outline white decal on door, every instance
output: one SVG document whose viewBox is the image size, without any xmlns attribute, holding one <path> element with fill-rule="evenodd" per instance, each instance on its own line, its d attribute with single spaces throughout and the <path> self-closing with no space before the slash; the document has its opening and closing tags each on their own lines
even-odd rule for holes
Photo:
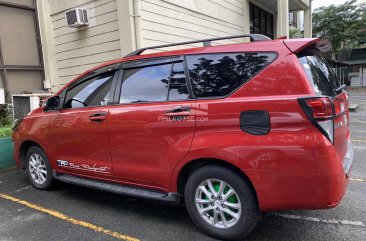
<svg viewBox="0 0 366 241">
<path fill-rule="evenodd" d="M 89 171 L 97 173 L 111 174 L 111 172 L 109 170 L 110 168 L 106 166 L 99 166 L 99 167 L 95 164 L 91 165 L 85 164 L 77 164 L 64 160 L 57 160 L 57 165 L 61 167 L 78 170 Z"/>
</svg>

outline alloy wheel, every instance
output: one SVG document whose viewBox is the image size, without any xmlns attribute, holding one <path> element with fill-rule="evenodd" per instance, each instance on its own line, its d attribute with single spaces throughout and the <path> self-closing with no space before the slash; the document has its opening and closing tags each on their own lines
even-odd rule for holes
<svg viewBox="0 0 366 241">
<path fill-rule="evenodd" d="M 45 162 L 42 157 L 38 154 L 36 153 L 34 153 L 30 155 L 29 160 L 29 172 L 34 182 L 41 185 L 47 180 L 47 170 Z"/>
<path fill-rule="evenodd" d="M 208 179 L 204 181 L 197 187 L 195 195 L 195 204 L 200 215 L 207 223 L 214 227 L 219 228 L 225 229 L 233 226 L 239 222 L 241 214 L 241 203 L 238 195 L 234 189 L 230 185 L 223 181 L 218 179 Z"/>
</svg>

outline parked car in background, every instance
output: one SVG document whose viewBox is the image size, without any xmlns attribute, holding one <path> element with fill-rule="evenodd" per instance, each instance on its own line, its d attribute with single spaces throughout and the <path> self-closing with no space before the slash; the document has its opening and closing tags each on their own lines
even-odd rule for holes
<svg viewBox="0 0 366 241">
<path fill-rule="evenodd" d="M 317 49 L 318 39 L 281 39 L 271 40 L 261 35 L 238 36 L 251 37 L 252 43 L 244 43 L 210 46 L 211 41 L 233 37 L 195 41 L 204 43 L 204 47 L 147 54 L 141 54 L 146 50 L 168 46 L 159 46 L 137 50 L 124 58 L 103 64 L 77 77 L 47 101 L 47 105 L 33 111 L 23 119 L 17 121 L 13 129 L 14 155 L 18 166 L 26 170 L 33 186 L 39 189 L 49 189 L 55 180 L 137 197 L 185 203 L 188 212 L 194 223 L 205 233 L 216 238 L 231 239 L 246 236 L 256 225 L 262 212 L 293 209 L 322 209 L 336 207 L 346 192 L 353 155 L 349 128 L 348 97 L 329 66 L 320 56 Z"/>
</svg>

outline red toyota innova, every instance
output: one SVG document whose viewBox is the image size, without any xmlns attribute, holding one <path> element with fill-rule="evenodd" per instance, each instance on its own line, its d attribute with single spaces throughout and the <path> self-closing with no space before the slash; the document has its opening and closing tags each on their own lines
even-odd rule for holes
<svg viewBox="0 0 366 241">
<path fill-rule="evenodd" d="M 350 140 L 348 104 L 348 96 L 329 66 L 321 56 L 319 39 L 281 39 L 271 40 L 262 35 L 251 34 L 173 44 L 140 49 L 121 59 L 109 62 L 88 71 L 73 80 L 47 101 L 46 105 L 31 112 L 23 119 L 16 121 L 13 128 L 14 154 L 18 166 L 26 170 L 33 187 L 40 189 L 49 189 L 55 180 L 137 197 L 185 203 L 188 212 L 193 221 L 203 232 L 214 237 L 227 240 L 245 236 L 256 226 L 261 212 L 294 209 L 322 209 L 335 207 L 345 194 L 354 153 Z M 141 54 L 146 50 L 202 42 L 203 47 L 147 54 Z M 249 36 L 252 42 L 211 46 L 212 41 Z"/>
</svg>

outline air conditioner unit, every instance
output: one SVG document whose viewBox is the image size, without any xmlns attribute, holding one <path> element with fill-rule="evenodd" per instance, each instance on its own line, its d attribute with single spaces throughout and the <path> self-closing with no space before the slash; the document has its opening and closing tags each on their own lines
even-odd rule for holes
<svg viewBox="0 0 366 241">
<path fill-rule="evenodd" d="M 66 12 L 65 11 L 65 15 L 68 27 L 78 27 L 85 26 L 89 25 L 87 13 L 87 11 L 86 9 L 78 8 L 74 8 L 76 9 L 72 9 Z"/>
<path fill-rule="evenodd" d="M 12 95 L 13 111 L 14 120 L 15 119 L 19 119 L 24 117 L 30 112 L 33 110 L 42 106 L 46 100 L 48 98 L 52 96 L 52 94 L 46 93 L 39 93 L 35 94 L 24 94 Z"/>
</svg>

